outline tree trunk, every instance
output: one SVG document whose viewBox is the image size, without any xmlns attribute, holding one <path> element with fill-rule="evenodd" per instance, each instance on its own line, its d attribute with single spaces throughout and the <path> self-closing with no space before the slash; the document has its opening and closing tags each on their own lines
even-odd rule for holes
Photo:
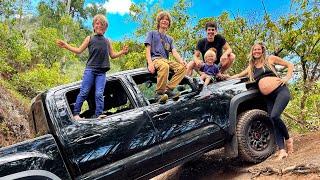
<svg viewBox="0 0 320 180">
<path fill-rule="evenodd" d="M 72 0 L 67 0 L 67 4 L 65 13 L 68 14 L 70 13 L 71 1 Z"/>
<path fill-rule="evenodd" d="M 302 121 L 305 121 L 306 112 L 305 111 L 306 102 L 309 92 L 309 87 L 308 83 L 309 84 L 307 79 L 307 75 L 306 62 L 302 56 L 301 59 L 301 63 L 303 75 L 303 85 L 302 92 L 303 92 L 300 103 L 300 111 L 301 111 L 299 119 Z"/>
</svg>

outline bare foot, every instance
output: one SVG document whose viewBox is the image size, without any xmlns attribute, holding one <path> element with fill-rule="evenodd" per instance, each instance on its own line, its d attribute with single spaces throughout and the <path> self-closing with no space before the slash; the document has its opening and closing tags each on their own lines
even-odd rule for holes
<svg viewBox="0 0 320 180">
<path fill-rule="evenodd" d="M 79 121 L 77 120 L 81 120 L 84 119 L 79 116 L 80 115 L 75 115 L 74 117 L 73 115 L 74 120 Z"/>
<path fill-rule="evenodd" d="M 287 152 L 290 156 L 291 153 L 292 155 L 294 151 L 293 146 L 293 138 L 288 138 L 290 139 L 286 140 L 286 146 Z"/>
<path fill-rule="evenodd" d="M 279 152 L 278 156 L 277 156 L 276 160 L 279 161 L 287 157 L 288 155 L 286 151 L 284 150 L 286 149 L 281 149 Z"/>
</svg>

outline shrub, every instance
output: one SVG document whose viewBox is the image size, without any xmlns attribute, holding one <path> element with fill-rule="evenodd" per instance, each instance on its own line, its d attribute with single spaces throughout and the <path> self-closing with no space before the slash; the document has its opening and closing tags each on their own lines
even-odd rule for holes
<svg viewBox="0 0 320 180">
<path fill-rule="evenodd" d="M 18 91 L 22 94 L 26 96 L 31 98 L 35 96 L 39 93 L 39 92 L 44 91 L 52 87 L 69 82 L 70 82 L 69 77 L 60 72 L 60 64 L 58 63 L 54 63 L 51 69 L 45 67 L 45 65 L 41 64 L 37 65 L 34 69 L 21 73 L 19 73 L 13 77 L 12 82 Z"/>
</svg>

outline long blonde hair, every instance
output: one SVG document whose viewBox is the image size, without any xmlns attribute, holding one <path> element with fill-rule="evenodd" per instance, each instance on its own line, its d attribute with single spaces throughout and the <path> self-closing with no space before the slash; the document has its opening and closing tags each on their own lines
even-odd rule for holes
<svg viewBox="0 0 320 180">
<path fill-rule="evenodd" d="M 248 76 L 250 81 L 255 81 L 253 71 L 256 62 L 259 61 L 258 63 L 263 63 L 263 68 L 267 67 L 272 71 L 274 72 L 276 76 L 278 76 L 274 67 L 269 63 L 268 58 L 266 52 L 266 47 L 263 43 L 259 42 L 260 43 L 255 43 L 251 48 L 250 53 L 248 55 L 249 62 L 248 69 Z M 255 59 L 253 56 L 253 50 L 255 46 L 256 46 L 259 45 L 262 49 L 262 57 L 259 59 Z"/>
</svg>

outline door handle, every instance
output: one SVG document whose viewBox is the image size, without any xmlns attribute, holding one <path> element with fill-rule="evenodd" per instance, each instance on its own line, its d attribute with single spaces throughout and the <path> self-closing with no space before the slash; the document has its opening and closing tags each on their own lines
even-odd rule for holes
<svg viewBox="0 0 320 180">
<path fill-rule="evenodd" d="M 76 143 L 83 144 L 91 144 L 95 142 L 95 141 L 101 137 L 101 134 L 88 134 L 90 135 L 86 135 L 75 140 Z"/>
<path fill-rule="evenodd" d="M 155 115 L 151 118 L 155 119 L 159 118 L 157 119 L 162 120 L 164 119 L 172 113 L 170 112 L 166 112 L 159 114 Z"/>
</svg>

